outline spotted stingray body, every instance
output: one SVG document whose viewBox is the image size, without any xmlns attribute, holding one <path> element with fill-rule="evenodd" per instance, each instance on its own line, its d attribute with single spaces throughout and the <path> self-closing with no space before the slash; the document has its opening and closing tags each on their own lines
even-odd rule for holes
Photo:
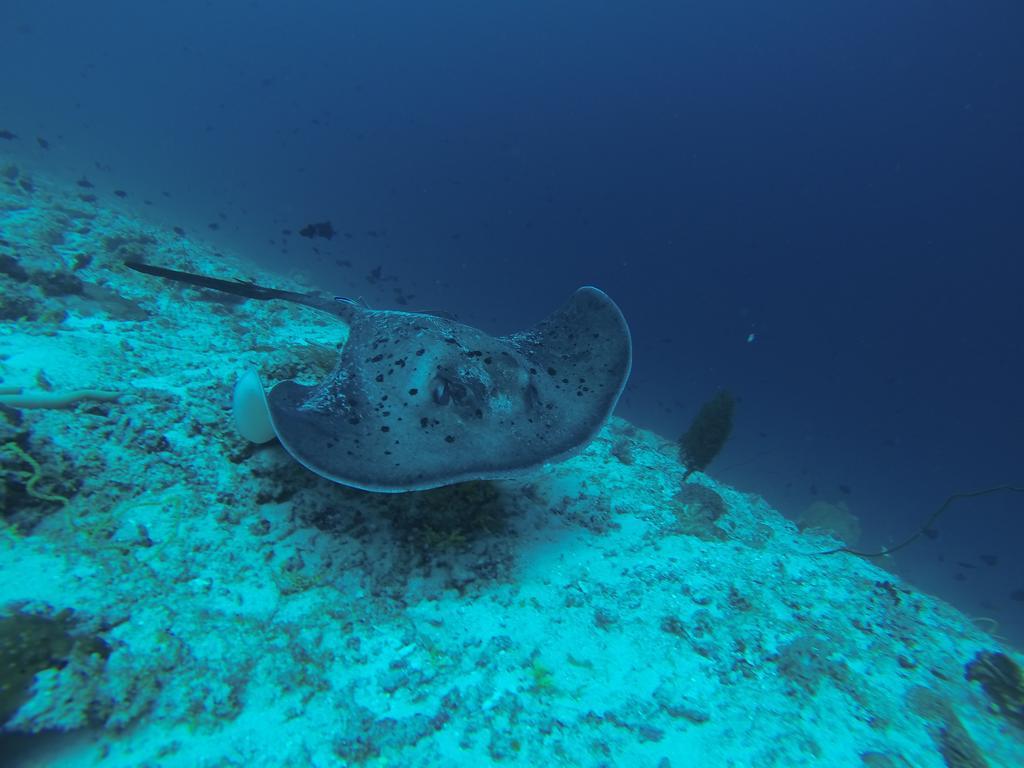
<svg viewBox="0 0 1024 768">
<path fill-rule="evenodd" d="M 590 441 L 608 419 L 624 387 L 632 363 L 629 330 L 617 306 L 599 289 L 584 286 L 561 308 L 531 330 L 496 338 L 474 327 L 432 315 L 353 307 L 347 319 L 350 325 L 349 339 L 334 370 L 323 382 L 309 387 L 289 380 L 275 385 L 267 395 L 274 431 L 290 455 L 313 471 L 336 482 L 368 490 L 391 492 L 425 489 L 462 481 L 507 477 L 575 453 Z"/>
</svg>

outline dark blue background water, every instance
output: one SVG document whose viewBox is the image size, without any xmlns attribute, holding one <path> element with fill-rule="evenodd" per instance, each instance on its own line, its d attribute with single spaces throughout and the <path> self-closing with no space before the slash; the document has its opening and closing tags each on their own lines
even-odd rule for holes
<svg viewBox="0 0 1024 768">
<path fill-rule="evenodd" d="M 72 178 L 86 173 L 104 193 L 122 187 L 143 214 L 266 264 L 305 271 L 333 292 L 365 296 L 373 305 L 445 308 L 496 333 L 529 325 L 558 305 L 578 284 L 598 284 L 618 301 L 631 322 L 636 346 L 634 376 L 618 413 L 674 438 L 715 389 L 726 386 L 740 397 L 735 435 L 711 472 L 796 516 L 813 500 L 845 500 L 864 523 L 866 546 L 898 540 L 953 491 L 1024 479 L 1022 244 L 1024 232 L 1024 8 L 1017 0 L 984 2 L 580 2 L 92 2 L 6 0 L 0 8 L 1 126 L 20 134 L 20 151 Z M 1004 494 L 954 506 L 939 524 L 940 535 L 898 555 L 901 571 L 975 615 L 994 616 L 1020 642 L 1024 635 L 1024 567 L 1024 496 Z M 340 232 L 330 241 L 281 235 L 327 219 Z M 48 153 L 34 144 L 36 134 L 52 142 Z"/>
</svg>

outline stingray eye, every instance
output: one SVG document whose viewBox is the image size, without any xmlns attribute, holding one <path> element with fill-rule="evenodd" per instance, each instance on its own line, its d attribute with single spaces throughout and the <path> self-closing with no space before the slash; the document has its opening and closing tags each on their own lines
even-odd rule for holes
<svg viewBox="0 0 1024 768">
<path fill-rule="evenodd" d="M 450 401 L 450 394 L 448 382 L 442 379 L 437 381 L 433 389 L 433 400 L 439 405 L 447 405 Z"/>
</svg>

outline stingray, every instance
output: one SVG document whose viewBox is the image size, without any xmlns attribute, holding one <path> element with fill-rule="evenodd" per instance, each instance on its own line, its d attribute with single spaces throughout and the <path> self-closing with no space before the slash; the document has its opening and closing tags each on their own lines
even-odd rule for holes
<svg viewBox="0 0 1024 768">
<path fill-rule="evenodd" d="M 368 491 L 395 492 L 422 490 L 472 480 L 510 478 L 582 451 L 607 422 L 623 390 L 631 369 L 631 337 L 622 312 L 604 292 L 588 285 L 580 288 L 558 309 L 532 328 L 498 337 L 445 316 L 431 313 L 371 309 L 353 300 L 267 288 L 252 283 L 227 281 L 128 261 L 131 269 L 255 299 L 282 299 L 329 312 L 349 325 L 349 337 L 332 372 L 314 386 L 286 379 L 265 390 L 254 370 L 241 376 L 234 395 L 235 422 L 244 436 L 258 443 L 277 438 L 290 456 L 313 472 L 332 481 Z"/>
</svg>

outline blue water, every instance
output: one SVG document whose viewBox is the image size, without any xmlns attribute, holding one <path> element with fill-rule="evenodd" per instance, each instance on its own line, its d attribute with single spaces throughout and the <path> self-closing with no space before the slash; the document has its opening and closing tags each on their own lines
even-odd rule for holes
<svg viewBox="0 0 1024 768">
<path fill-rule="evenodd" d="M 724 481 L 763 496 L 793 518 L 814 500 L 845 501 L 864 525 L 863 547 L 885 546 L 909 533 L 952 492 L 1024 480 L 1022 249 L 1024 194 L 1024 7 L 1018 2 L 593 2 L 97 2 L 6 0 L 0 8 L 1 127 L 18 135 L 19 151 L 69 178 L 88 176 L 103 196 L 121 188 L 143 216 L 211 239 L 262 264 L 306 271 L 329 292 L 362 296 L 373 305 L 440 308 L 495 333 L 520 328 L 547 314 L 581 283 L 609 291 L 628 317 L 636 346 L 634 372 L 618 414 L 674 438 L 718 387 L 739 397 L 735 434 L 710 471 Z M 996 618 L 1002 634 L 1024 642 L 1023 495 L 1003 493 L 953 505 L 926 538 L 898 554 L 899 572 L 974 615 Z M 302 226 L 329 219 L 338 233 L 330 240 L 298 237 Z"/>
</svg>

